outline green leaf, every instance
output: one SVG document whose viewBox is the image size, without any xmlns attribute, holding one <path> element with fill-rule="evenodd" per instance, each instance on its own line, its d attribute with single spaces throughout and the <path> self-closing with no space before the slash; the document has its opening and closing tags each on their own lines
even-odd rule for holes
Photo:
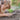
<svg viewBox="0 0 20 20">
<path fill-rule="evenodd" d="M 14 11 L 12 9 L 8 9 L 8 10 L 10 13 Z"/>
</svg>

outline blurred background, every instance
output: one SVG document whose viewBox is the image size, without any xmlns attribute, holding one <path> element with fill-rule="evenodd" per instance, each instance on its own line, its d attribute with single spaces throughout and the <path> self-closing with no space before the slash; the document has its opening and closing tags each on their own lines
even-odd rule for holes
<svg viewBox="0 0 20 20">
<path fill-rule="evenodd" d="M 20 0 L 0 0 L 0 20 L 20 20 Z"/>
</svg>

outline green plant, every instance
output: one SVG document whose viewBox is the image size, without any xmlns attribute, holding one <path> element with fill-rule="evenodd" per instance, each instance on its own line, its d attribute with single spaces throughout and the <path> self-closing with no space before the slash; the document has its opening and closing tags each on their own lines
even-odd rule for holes
<svg viewBox="0 0 20 20">
<path fill-rule="evenodd" d="M 10 13 L 14 11 L 12 9 L 8 9 L 8 10 Z"/>
<path fill-rule="evenodd" d="M 12 0 L 12 5 L 15 5 L 16 3 L 17 1 L 18 0 Z M 15 1 L 16 1 L 15 3 L 14 1 Z"/>
<path fill-rule="evenodd" d="M 20 3 L 18 5 L 20 8 Z"/>
</svg>

